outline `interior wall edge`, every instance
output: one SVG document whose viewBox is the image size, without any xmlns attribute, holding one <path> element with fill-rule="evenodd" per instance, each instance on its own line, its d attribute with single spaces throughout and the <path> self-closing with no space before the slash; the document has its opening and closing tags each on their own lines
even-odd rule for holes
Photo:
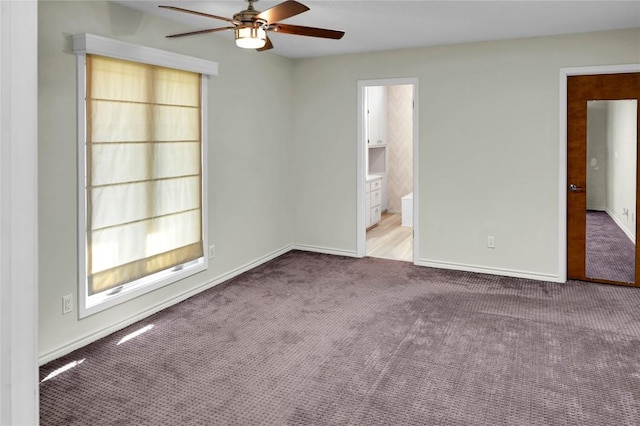
<svg viewBox="0 0 640 426">
<path fill-rule="evenodd" d="M 631 231 L 623 224 L 611 209 L 607 208 L 603 209 L 611 218 L 625 235 L 635 244 L 635 238 Z"/>
<path fill-rule="evenodd" d="M 0 228 L 0 425 L 38 425 L 39 393 L 37 365 L 38 331 L 38 250 L 39 244 L 37 232 L 38 216 L 38 168 L 37 144 L 39 130 L 34 124 L 38 120 L 37 95 L 37 59 L 35 52 L 37 45 L 37 1 L 0 1 Z"/>
<path fill-rule="evenodd" d="M 191 297 L 225 282 L 243 273 L 259 266 L 277 257 L 287 253 L 293 249 L 293 245 L 286 245 L 278 249 L 273 251 L 212 279 L 206 280 L 192 288 L 152 306 L 145 310 L 104 328 L 90 333 L 47 352 L 39 355 L 38 361 L 40 366 L 70 353 L 115 332 L 127 327 L 158 312 L 177 304 Z"/>
</svg>

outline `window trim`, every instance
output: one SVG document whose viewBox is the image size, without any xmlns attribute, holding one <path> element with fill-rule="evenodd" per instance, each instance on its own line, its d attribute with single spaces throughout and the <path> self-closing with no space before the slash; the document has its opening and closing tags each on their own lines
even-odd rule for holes
<svg viewBox="0 0 640 426">
<path fill-rule="evenodd" d="M 124 42 L 104 37 L 86 33 L 73 35 L 73 51 L 77 56 L 88 54 L 92 54 L 111 57 L 124 60 L 160 66 L 198 73 L 210 76 L 218 76 L 218 63 L 211 61 L 181 54 L 148 47 Z"/>
<path fill-rule="evenodd" d="M 211 61 L 138 45 L 123 42 L 90 34 L 75 34 L 73 38 L 73 51 L 76 55 L 77 93 L 77 117 L 78 207 L 78 319 L 84 318 L 140 296 L 149 292 L 184 279 L 208 268 L 208 196 L 207 145 L 208 125 L 207 121 L 208 101 L 208 76 L 218 76 L 218 64 Z M 87 285 L 86 250 L 86 151 L 86 54 L 95 54 L 135 62 L 160 66 L 194 72 L 201 74 L 201 168 L 202 172 L 201 199 L 203 250 L 203 257 L 197 260 L 184 265 L 181 269 L 173 271 L 167 270 L 136 280 L 134 284 L 122 286 L 122 290 L 109 294 L 105 292 L 89 297 Z"/>
</svg>

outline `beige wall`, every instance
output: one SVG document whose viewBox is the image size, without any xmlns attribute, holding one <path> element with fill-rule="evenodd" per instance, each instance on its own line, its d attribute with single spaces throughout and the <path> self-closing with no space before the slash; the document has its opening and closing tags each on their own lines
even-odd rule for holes
<svg viewBox="0 0 640 426">
<path fill-rule="evenodd" d="M 413 85 L 393 85 L 388 87 L 387 96 L 388 136 L 388 210 L 397 213 L 401 212 L 401 198 L 413 191 Z"/>
<path fill-rule="evenodd" d="M 587 112 L 587 195 L 587 210 L 593 210 L 606 211 L 606 195 L 607 191 L 606 184 L 607 152 L 606 129 L 606 102 L 598 101 L 588 103 Z"/>
<path fill-rule="evenodd" d="M 292 240 L 291 175 L 287 165 L 291 163 L 290 128 L 292 110 L 291 61 L 275 55 L 237 49 L 231 40 L 210 36 L 200 36 L 170 40 L 164 35 L 188 30 L 181 26 L 110 3 L 98 1 L 39 2 L 39 268 L 40 284 L 39 349 L 41 356 L 50 357 L 72 346 L 88 342 L 107 330 L 120 326 L 140 314 L 174 300 L 214 279 L 290 245 Z M 212 60 L 219 62 L 219 76 L 211 78 L 209 84 L 209 225 L 210 244 L 216 244 L 216 258 L 212 260 L 208 271 L 79 321 L 75 312 L 62 316 L 61 297 L 67 294 L 77 294 L 76 151 L 76 96 L 75 57 L 70 51 L 70 35 L 84 32 L 90 33 Z"/>
<path fill-rule="evenodd" d="M 606 178 L 607 185 L 606 194 L 606 205 L 608 213 L 614 218 L 628 236 L 635 242 L 636 226 L 636 213 L 635 208 L 636 204 L 637 116 L 637 100 L 632 100 L 606 101 L 606 145 L 607 155 Z"/>
<path fill-rule="evenodd" d="M 422 264 L 469 269 L 473 268 L 507 274 L 519 274 L 551 280 L 559 279 L 559 266 L 559 69 L 566 67 L 640 62 L 640 30 L 628 30 L 489 42 L 297 60 L 294 64 L 294 110 L 293 147 L 295 186 L 295 242 L 306 246 L 332 247 L 345 253 L 356 253 L 356 226 L 357 80 L 417 77 L 419 81 L 419 191 L 419 259 Z M 486 249 L 488 235 L 495 236 L 496 249 Z"/>
</svg>

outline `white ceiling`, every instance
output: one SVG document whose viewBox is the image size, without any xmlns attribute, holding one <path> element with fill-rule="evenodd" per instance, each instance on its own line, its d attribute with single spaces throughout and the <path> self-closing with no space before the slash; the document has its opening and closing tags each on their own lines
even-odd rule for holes
<svg viewBox="0 0 640 426">
<path fill-rule="evenodd" d="M 300 58 L 470 42 L 640 27 L 640 1 L 583 1 L 579 0 L 561 1 L 455 1 L 435 1 L 299 0 L 311 10 L 282 22 L 292 24 L 342 30 L 347 33 L 340 41 L 282 34 L 269 33 L 275 47 L 271 52 L 290 58 Z M 244 0 L 221 1 L 161 0 L 125 1 L 115 1 L 141 11 L 187 24 L 187 31 L 227 26 L 227 22 L 158 8 L 158 5 L 170 5 L 221 16 L 229 17 L 248 6 Z M 262 0 L 254 4 L 257 10 L 263 11 L 282 1 Z M 232 43 L 232 32 L 224 32 L 191 36 L 196 37 L 224 37 Z"/>
</svg>

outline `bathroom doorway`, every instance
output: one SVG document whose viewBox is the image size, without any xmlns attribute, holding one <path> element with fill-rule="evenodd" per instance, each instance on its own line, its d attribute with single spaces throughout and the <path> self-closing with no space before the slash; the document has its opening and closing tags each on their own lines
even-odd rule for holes
<svg viewBox="0 0 640 426">
<path fill-rule="evenodd" d="M 358 255 L 384 258 L 416 263 L 417 220 L 417 199 L 416 194 L 417 176 L 415 164 L 417 164 L 417 79 L 394 79 L 392 80 L 372 80 L 359 82 L 359 135 L 358 182 L 359 188 Z"/>
</svg>

